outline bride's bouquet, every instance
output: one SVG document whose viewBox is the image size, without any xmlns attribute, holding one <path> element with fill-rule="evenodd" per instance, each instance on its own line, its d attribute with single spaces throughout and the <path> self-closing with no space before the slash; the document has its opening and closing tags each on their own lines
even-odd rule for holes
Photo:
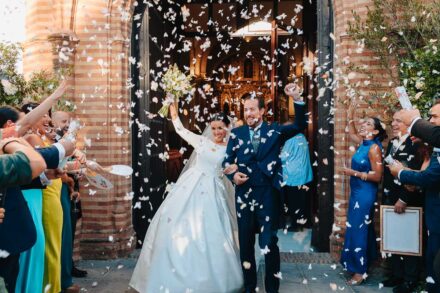
<svg viewBox="0 0 440 293">
<path fill-rule="evenodd" d="M 164 117 L 168 117 L 169 105 L 172 103 L 177 102 L 179 98 L 191 92 L 192 88 L 191 82 L 192 76 L 190 75 L 186 75 L 182 72 L 181 72 L 176 64 L 175 64 L 169 68 L 162 78 L 161 86 L 166 93 L 166 97 L 163 103 L 163 107 L 159 110 L 158 114 Z"/>
</svg>

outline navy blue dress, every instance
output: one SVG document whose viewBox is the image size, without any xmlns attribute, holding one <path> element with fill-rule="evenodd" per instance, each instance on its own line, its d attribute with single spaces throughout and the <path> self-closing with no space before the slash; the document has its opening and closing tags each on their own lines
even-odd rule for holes
<svg viewBox="0 0 440 293">
<path fill-rule="evenodd" d="M 341 263 L 349 272 L 361 274 L 366 273 L 368 266 L 377 256 L 375 235 L 374 230 L 374 204 L 376 200 L 378 188 L 378 183 L 362 180 L 358 177 L 350 176 L 350 187 L 351 191 L 347 219 L 344 247 L 341 256 Z M 368 172 L 372 170 L 368 154 L 371 147 L 376 143 L 382 149 L 381 143 L 376 140 L 364 140 L 352 158 L 352 169 L 361 172 Z"/>
</svg>

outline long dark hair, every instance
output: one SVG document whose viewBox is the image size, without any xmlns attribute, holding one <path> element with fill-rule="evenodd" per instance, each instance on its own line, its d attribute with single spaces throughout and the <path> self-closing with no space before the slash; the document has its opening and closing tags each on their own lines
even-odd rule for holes
<svg viewBox="0 0 440 293">
<path fill-rule="evenodd" d="M 388 137 L 386 132 L 382 125 L 382 123 L 380 119 L 376 117 L 370 117 L 374 122 L 374 127 L 378 132 L 379 133 L 375 135 L 375 139 L 379 140 L 381 142 L 385 140 Z"/>
</svg>

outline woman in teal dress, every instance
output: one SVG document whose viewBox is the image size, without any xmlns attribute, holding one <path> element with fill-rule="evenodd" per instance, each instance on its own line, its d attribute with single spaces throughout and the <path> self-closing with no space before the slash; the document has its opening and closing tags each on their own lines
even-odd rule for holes
<svg viewBox="0 0 440 293">
<path fill-rule="evenodd" d="M 20 254 L 19 265 L 19 273 L 16 285 L 16 293 L 26 293 L 43 292 L 43 281 L 45 257 L 45 238 L 42 220 L 42 208 L 43 200 L 42 189 L 30 189 L 26 190 L 22 190 L 23 195 L 27 203 L 35 225 L 37 237 L 34 246 L 30 249 Z"/>
<path fill-rule="evenodd" d="M 379 118 L 367 118 L 361 121 L 361 126 L 358 133 L 356 130 L 353 119 L 353 110 L 349 111 L 349 118 L 350 136 L 355 143 L 359 146 L 351 161 L 351 168 L 344 168 L 344 173 L 350 176 L 350 195 L 346 226 L 346 230 L 343 250 L 341 254 L 341 263 L 347 271 L 353 274 L 351 279 L 348 283 L 351 285 L 360 285 L 366 277 L 367 268 L 376 257 L 376 239 L 374 231 L 374 205 L 377 195 L 378 186 L 382 178 L 383 171 L 382 156 L 382 146 L 381 141 L 386 138 L 386 133 Z"/>
</svg>

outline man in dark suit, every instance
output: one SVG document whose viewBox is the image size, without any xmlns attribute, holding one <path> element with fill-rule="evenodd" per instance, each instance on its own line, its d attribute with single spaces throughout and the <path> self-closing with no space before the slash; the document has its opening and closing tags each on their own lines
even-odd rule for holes
<svg viewBox="0 0 440 293">
<path fill-rule="evenodd" d="M 4 207 L 6 211 L 6 215 L 2 224 L 0 224 L 0 250 L 6 251 L 9 255 L 5 258 L 0 258 L 0 277 L 3 277 L 6 287 L 9 292 L 15 292 L 15 287 L 18 274 L 18 264 L 20 253 L 29 249 L 33 246 L 36 240 L 36 233 L 35 226 L 26 202 L 21 191 L 22 187 L 16 186 L 7 189 L 6 194 Z M 35 149 L 43 157 L 48 169 L 56 169 L 59 163 L 64 157 L 72 154 L 74 148 L 74 144 L 70 142 L 64 141 L 47 148 Z M 36 177 L 26 188 L 43 188 L 40 178 Z"/>
<path fill-rule="evenodd" d="M 411 110 L 404 110 L 402 115 L 402 119 L 405 124 L 409 126 L 409 130 L 412 135 L 420 138 L 427 143 L 435 147 L 440 147 L 440 125 L 434 125 L 425 120 L 421 119 L 420 111 L 416 109 Z M 440 104 L 440 99 L 437 99 L 433 107 L 433 108 Z M 440 117 L 434 117 L 434 119 L 440 119 Z M 431 115 L 436 115 L 435 113 L 431 113 Z"/>
<path fill-rule="evenodd" d="M 399 179 L 402 184 L 416 185 L 425 188 L 425 216 L 426 226 L 428 230 L 428 234 L 426 260 L 428 280 L 430 276 L 436 283 L 428 282 L 427 284 L 428 292 L 440 293 L 440 281 L 434 273 L 434 259 L 437 253 L 440 249 L 440 149 L 435 147 L 429 163 L 429 165 L 426 170 L 419 172 L 406 169 L 401 163 L 396 163 L 390 166 L 389 167 L 392 174 Z M 430 122 L 436 126 L 440 126 L 440 103 L 436 103 L 431 109 L 430 112 L 431 117 Z"/>
<path fill-rule="evenodd" d="M 389 144 L 385 156 L 386 160 L 396 160 L 403 163 L 407 167 L 413 170 L 420 170 L 425 160 L 429 161 L 429 154 L 426 146 L 420 141 L 413 142 L 407 132 L 408 128 L 401 119 L 402 111 L 398 111 L 393 116 L 392 124 L 393 138 Z M 415 207 L 419 207 L 423 206 L 423 194 L 420 189 L 410 186 L 403 185 L 393 177 L 388 168 L 385 168 L 384 173 L 382 203 L 384 205 L 389 205 L 393 206 L 396 213 L 404 213 L 407 206 Z M 394 254 L 391 257 L 392 275 L 386 280 L 382 282 L 385 287 L 395 287 L 392 292 L 411 292 L 416 288 L 421 264 L 420 257 L 414 256 L 406 256 Z"/>
<path fill-rule="evenodd" d="M 278 225 L 281 209 L 279 193 L 283 180 L 279 155 L 282 144 L 287 140 L 303 130 L 307 123 L 304 104 L 300 95 L 293 85 L 287 85 L 285 92 L 295 98 L 295 124 L 282 126 L 277 123 L 268 124 L 262 120 L 265 112 L 264 98 L 258 98 L 254 95 L 249 94 L 245 97 L 244 106 L 244 117 L 247 125 L 233 129 L 228 144 L 225 159 L 223 163 L 223 167 L 236 166 L 235 170 L 226 175 L 236 184 L 236 208 L 239 233 L 240 255 L 244 277 L 245 292 L 255 292 L 257 283 L 255 255 L 254 249 L 255 241 L 255 233 L 259 233 L 259 244 L 261 251 L 265 256 L 266 273 L 265 280 L 266 292 L 271 293 L 279 292 L 280 262 L 277 233 Z"/>
</svg>

